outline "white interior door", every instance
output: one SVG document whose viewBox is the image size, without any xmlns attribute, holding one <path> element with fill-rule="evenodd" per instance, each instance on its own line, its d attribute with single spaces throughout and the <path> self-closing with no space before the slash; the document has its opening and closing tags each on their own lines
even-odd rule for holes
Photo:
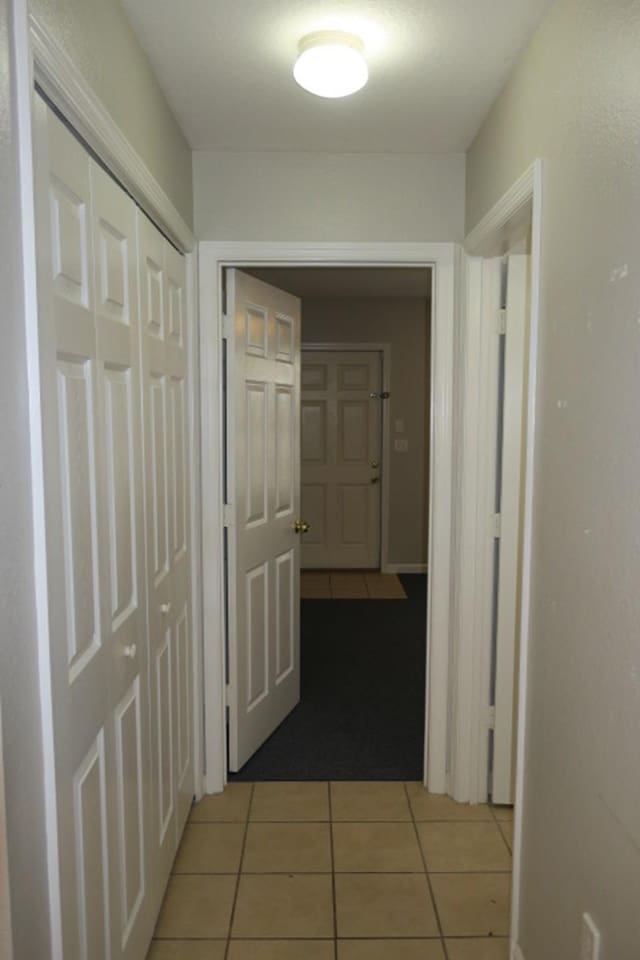
<svg viewBox="0 0 640 960">
<path fill-rule="evenodd" d="M 229 698 L 229 768 L 236 772 L 298 703 L 300 690 L 299 577 L 300 537 L 295 528 L 299 513 L 300 407 L 300 300 L 234 269 L 227 271 L 228 352 L 227 357 L 227 435 Z"/>
<path fill-rule="evenodd" d="M 148 795 L 148 716 L 143 527 L 138 356 L 138 316 L 134 206 L 38 97 L 36 114 L 40 343 L 52 688 L 62 924 L 65 957 L 93 960 L 143 957 L 154 921 L 147 895 L 149 883 L 146 823 Z"/>
<path fill-rule="evenodd" d="M 193 709 L 190 609 L 190 576 L 187 388 L 187 334 L 184 260 L 143 214 L 137 211 L 141 301 L 141 340 L 146 473 L 148 605 L 151 716 L 152 792 L 150 827 L 157 865 L 155 879 L 158 895 L 162 894 L 194 793 L 194 774 L 191 725 Z"/>
<path fill-rule="evenodd" d="M 378 568 L 380 564 L 381 403 L 378 397 L 382 388 L 381 353 L 373 351 L 336 351 L 304 350 L 302 354 L 302 447 L 301 464 L 302 514 L 311 526 L 302 543 L 302 568 Z"/>
<path fill-rule="evenodd" d="M 528 292 L 529 256 L 518 254 L 507 257 L 507 290 L 506 301 L 501 455 L 499 461 L 500 481 L 498 485 L 500 522 L 499 557 L 495 635 L 495 708 L 493 752 L 492 797 L 495 803 L 508 804 L 513 803 L 513 757 L 515 746 L 516 659 L 520 596 L 522 478 L 525 405 L 525 358 L 528 323 Z"/>
<path fill-rule="evenodd" d="M 190 619 L 189 468 L 187 329 L 184 261 L 40 98 L 36 98 L 36 191 L 38 234 L 39 355 L 41 375 L 51 679 L 56 779 L 55 803 L 60 866 L 59 884 L 64 957 L 73 960 L 142 960 L 147 950 L 178 841 L 194 793 L 192 655 Z"/>
</svg>

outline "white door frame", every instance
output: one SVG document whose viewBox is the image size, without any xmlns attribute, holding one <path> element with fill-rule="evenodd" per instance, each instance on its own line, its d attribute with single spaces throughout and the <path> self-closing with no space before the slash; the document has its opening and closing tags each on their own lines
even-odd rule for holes
<svg viewBox="0 0 640 960">
<path fill-rule="evenodd" d="M 433 268 L 431 342 L 431 377 L 428 589 L 424 783 L 436 794 L 448 791 L 449 627 L 450 614 L 454 335 L 456 317 L 455 276 L 460 250 L 452 243 L 290 243 L 249 241 L 205 242 L 199 243 L 199 276 L 200 280 L 203 533 L 203 581 L 207 586 L 204 596 L 205 759 L 207 792 L 221 792 L 226 781 L 225 684 L 223 577 L 223 463 L 219 452 L 223 449 L 222 400 L 222 295 L 221 272 L 225 266 L 369 266 L 373 267 L 420 266 Z"/>
<path fill-rule="evenodd" d="M 51 942 L 52 958 L 62 959 L 62 941 L 59 888 L 59 866 L 52 715 L 49 619 L 49 601 L 46 571 L 46 542 L 43 508 L 44 499 L 38 311 L 36 261 L 36 229 L 33 178 L 33 123 L 36 86 L 40 88 L 55 108 L 185 256 L 187 283 L 187 318 L 192 334 L 189 338 L 189 375 L 192 385 L 189 400 L 189 427 L 192 437 L 190 461 L 191 478 L 192 610 L 194 717 L 193 725 L 195 791 L 198 799 L 203 793 L 202 668 L 201 618 L 202 602 L 201 564 L 200 463 L 199 356 L 196 239 L 187 223 L 73 62 L 28 9 L 24 1 L 15 4 L 14 35 L 16 63 L 22 223 L 21 244 L 25 269 L 23 280 L 28 357 L 30 444 L 32 464 L 32 487 L 39 679 L 41 704 Z"/>
<path fill-rule="evenodd" d="M 389 570 L 388 553 L 389 530 L 390 462 L 390 408 L 388 403 L 383 403 L 381 409 L 381 457 L 382 461 L 381 480 L 380 519 L 380 568 L 382 572 L 397 572 Z M 301 351 L 355 352 L 375 352 L 381 355 L 381 391 L 391 393 L 391 347 L 389 343 L 352 342 L 344 343 L 332 342 L 328 343 L 316 342 L 309 343 L 302 341 Z M 303 316 L 303 335 L 304 333 L 304 314 Z"/>
<path fill-rule="evenodd" d="M 518 677 L 519 689 L 516 755 L 511 937 L 511 957 L 519 958 L 518 935 L 522 851 L 523 795 L 527 708 L 528 652 L 530 638 L 531 562 L 538 340 L 541 259 L 542 161 L 537 159 L 465 238 L 466 264 L 459 285 L 467 307 L 463 310 L 461 373 L 464 384 L 461 443 L 462 466 L 458 490 L 460 509 L 472 511 L 461 519 L 461 537 L 457 545 L 456 569 L 460 587 L 453 628 L 455 654 L 452 750 L 454 756 L 452 790 L 457 799 L 479 801 L 486 790 L 487 759 L 483 733 L 488 729 L 486 701 L 490 634 L 483 608 L 491 579 L 490 562 L 479 535 L 483 519 L 481 511 L 486 509 L 483 481 L 490 473 L 495 450 L 477 442 L 487 424 L 482 421 L 490 362 L 487 338 L 490 329 L 491 291 L 483 291 L 483 259 L 508 252 L 511 233 L 525 217 L 531 216 L 531 271 L 525 461 L 524 466 L 524 507 Z"/>
</svg>

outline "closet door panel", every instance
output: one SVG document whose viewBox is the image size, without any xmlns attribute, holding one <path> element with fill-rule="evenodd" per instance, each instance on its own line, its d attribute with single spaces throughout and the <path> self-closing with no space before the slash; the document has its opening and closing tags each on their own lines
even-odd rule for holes
<svg viewBox="0 0 640 960">
<path fill-rule="evenodd" d="M 189 611 L 190 601 L 189 484 L 189 432 L 187 398 L 187 376 L 188 372 L 185 261 L 168 242 L 164 240 L 165 270 L 165 300 L 167 308 L 166 368 L 168 372 L 168 417 L 170 461 L 169 467 L 170 515 L 169 543 L 171 558 L 175 695 L 175 744 L 177 831 L 181 833 L 193 799 L 194 789 L 191 726 L 189 718 L 192 714 L 192 642 Z"/>
<path fill-rule="evenodd" d="M 96 326 L 102 411 L 102 448 L 105 498 L 102 525 L 108 583 L 109 680 L 113 744 L 109 774 L 112 827 L 112 902 L 114 955 L 133 960 L 143 954 L 153 920 L 147 895 L 149 870 L 146 813 L 149 803 L 151 769 L 148 714 L 148 664 L 142 482 L 139 318 L 137 277 L 136 207 L 125 193 L 93 160 L 91 164 Z"/>
<path fill-rule="evenodd" d="M 50 649 L 62 929 L 65 958 L 114 958 L 111 930 L 110 881 L 112 858 L 107 771 L 111 760 L 109 668 L 110 638 L 108 615 L 109 581 L 102 546 L 102 515 L 104 492 L 101 450 L 100 358 L 97 347 L 93 277 L 93 236 L 91 228 L 91 181 L 89 156 L 39 98 L 35 101 L 38 246 L 39 335 L 42 403 Z"/>
</svg>

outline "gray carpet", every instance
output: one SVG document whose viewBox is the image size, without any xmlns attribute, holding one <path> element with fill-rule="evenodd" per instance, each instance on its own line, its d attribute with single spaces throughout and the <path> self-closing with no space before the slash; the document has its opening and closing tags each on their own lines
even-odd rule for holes
<svg viewBox="0 0 640 960">
<path fill-rule="evenodd" d="M 238 774 L 230 774 L 230 780 L 416 780 L 422 778 L 424 730 L 426 594 L 426 575 L 401 575 L 408 600 L 303 600 L 301 623 L 301 702 Z"/>
</svg>

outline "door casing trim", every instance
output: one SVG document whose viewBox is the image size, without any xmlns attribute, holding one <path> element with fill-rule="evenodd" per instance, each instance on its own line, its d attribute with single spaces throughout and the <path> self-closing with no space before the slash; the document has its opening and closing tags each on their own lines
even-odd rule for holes
<svg viewBox="0 0 640 960">
<path fill-rule="evenodd" d="M 204 241 L 199 244 L 201 359 L 203 567 L 204 598 L 203 619 L 204 644 L 205 784 L 208 793 L 222 792 L 226 781 L 225 691 L 223 549 L 223 463 L 219 452 L 223 449 L 222 358 L 222 268 L 229 266 L 362 266 L 381 267 L 420 266 L 433 268 L 431 331 L 431 375 L 428 592 L 424 783 L 434 794 L 448 791 L 449 632 L 450 612 L 453 412 L 454 334 L 457 308 L 455 279 L 461 250 L 453 243 L 296 243 L 245 241 Z"/>
</svg>

